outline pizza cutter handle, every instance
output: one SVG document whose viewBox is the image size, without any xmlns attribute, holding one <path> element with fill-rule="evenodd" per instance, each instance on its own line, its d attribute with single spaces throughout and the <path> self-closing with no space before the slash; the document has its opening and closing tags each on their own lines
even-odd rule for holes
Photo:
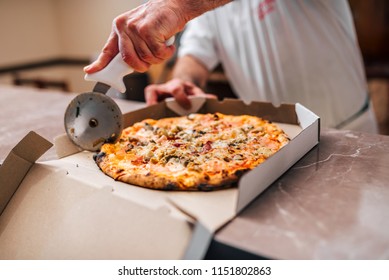
<svg viewBox="0 0 389 280">
<path fill-rule="evenodd" d="M 131 73 L 135 70 L 129 66 L 122 58 L 119 52 L 113 59 L 106 67 L 99 71 L 94 73 L 85 75 L 85 80 L 90 81 L 100 82 L 108 85 L 116 89 L 122 93 L 123 93 L 127 90 L 123 81 L 123 77 Z M 166 41 L 166 45 L 170 46 L 175 42 L 175 37 L 173 36 Z"/>
</svg>

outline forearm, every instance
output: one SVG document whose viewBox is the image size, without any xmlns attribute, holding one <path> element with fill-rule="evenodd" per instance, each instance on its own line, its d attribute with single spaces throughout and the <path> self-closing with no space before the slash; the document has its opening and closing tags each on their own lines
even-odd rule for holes
<svg viewBox="0 0 389 280">
<path fill-rule="evenodd" d="M 199 87 L 204 89 L 209 75 L 208 69 L 199 61 L 195 58 L 186 54 L 185 56 L 178 58 L 173 70 L 173 75 L 172 73 L 173 78 L 177 78 L 182 80 L 191 82 Z"/>
<path fill-rule="evenodd" d="M 179 11 L 180 11 L 180 14 L 184 15 L 185 19 L 185 23 L 196 17 L 206 12 L 228 3 L 232 1 L 233 0 L 166 0 L 173 6 L 171 6 L 174 10 Z"/>
</svg>

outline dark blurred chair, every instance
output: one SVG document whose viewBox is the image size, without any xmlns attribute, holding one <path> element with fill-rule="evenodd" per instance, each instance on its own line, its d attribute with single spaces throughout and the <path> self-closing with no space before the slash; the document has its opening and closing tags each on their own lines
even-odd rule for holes
<svg viewBox="0 0 389 280">
<path fill-rule="evenodd" d="M 355 24 L 356 31 L 364 62 L 365 64 L 367 78 L 382 78 L 389 79 L 389 1 L 385 0 L 349 0 Z"/>
<path fill-rule="evenodd" d="M 373 105 L 375 111 L 381 134 L 385 134 L 389 135 L 389 1 L 385 0 L 349 0 L 355 24 L 356 31 L 364 62 L 366 75 L 368 82 L 369 90 Z"/>
<path fill-rule="evenodd" d="M 135 72 L 126 76 L 125 76 L 123 80 L 126 87 L 126 91 L 123 95 L 119 95 L 122 97 L 120 98 L 136 101 L 145 102 L 144 94 L 144 90 L 146 86 L 150 83 L 150 78 L 147 72 L 145 73 L 139 73 Z"/>
<path fill-rule="evenodd" d="M 21 78 L 17 73 L 13 73 L 13 84 L 19 86 L 31 86 L 36 88 L 45 89 L 53 88 L 58 89 L 62 91 L 69 92 L 69 86 L 67 82 L 66 81 L 52 80 L 45 79 L 41 78 Z"/>
</svg>

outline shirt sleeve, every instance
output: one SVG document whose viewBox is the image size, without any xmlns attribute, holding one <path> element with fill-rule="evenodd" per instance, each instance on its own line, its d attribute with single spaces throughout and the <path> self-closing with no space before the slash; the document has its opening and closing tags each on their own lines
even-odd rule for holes
<svg viewBox="0 0 389 280">
<path fill-rule="evenodd" d="M 187 24 L 185 29 L 180 40 L 180 43 L 178 51 L 178 58 L 186 55 L 190 55 L 194 57 L 204 64 L 210 71 L 216 67 L 219 63 L 219 59 L 217 53 L 214 43 L 214 38 L 213 29 L 210 23 L 210 19 L 208 17 L 207 13 L 192 20 Z"/>
</svg>

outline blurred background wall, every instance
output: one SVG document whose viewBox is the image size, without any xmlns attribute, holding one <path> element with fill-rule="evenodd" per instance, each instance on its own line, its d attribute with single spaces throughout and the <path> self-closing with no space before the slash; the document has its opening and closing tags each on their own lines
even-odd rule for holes
<svg viewBox="0 0 389 280">
<path fill-rule="evenodd" d="M 103 46 L 110 32 L 112 20 L 118 15 L 137 6 L 143 2 L 142 0 L 0 0 L 0 68 L 4 68 L 62 57 L 76 59 L 92 60 Z M 55 80 L 67 80 L 70 90 L 78 92 L 91 90 L 89 83 L 83 81 L 82 65 L 67 67 L 59 66 L 26 71 L 18 71 L 17 75 L 26 79 Z M 14 73 L 0 75 L 0 83 L 13 83 Z"/>
<path fill-rule="evenodd" d="M 105 42 L 110 32 L 112 20 L 118 15 L 141 4 L 142 0 L 0 0 L 0 7 L 0 65 L 6 65 L 56 56 L 86 57 L 98 52 Z"/>
</svg>

